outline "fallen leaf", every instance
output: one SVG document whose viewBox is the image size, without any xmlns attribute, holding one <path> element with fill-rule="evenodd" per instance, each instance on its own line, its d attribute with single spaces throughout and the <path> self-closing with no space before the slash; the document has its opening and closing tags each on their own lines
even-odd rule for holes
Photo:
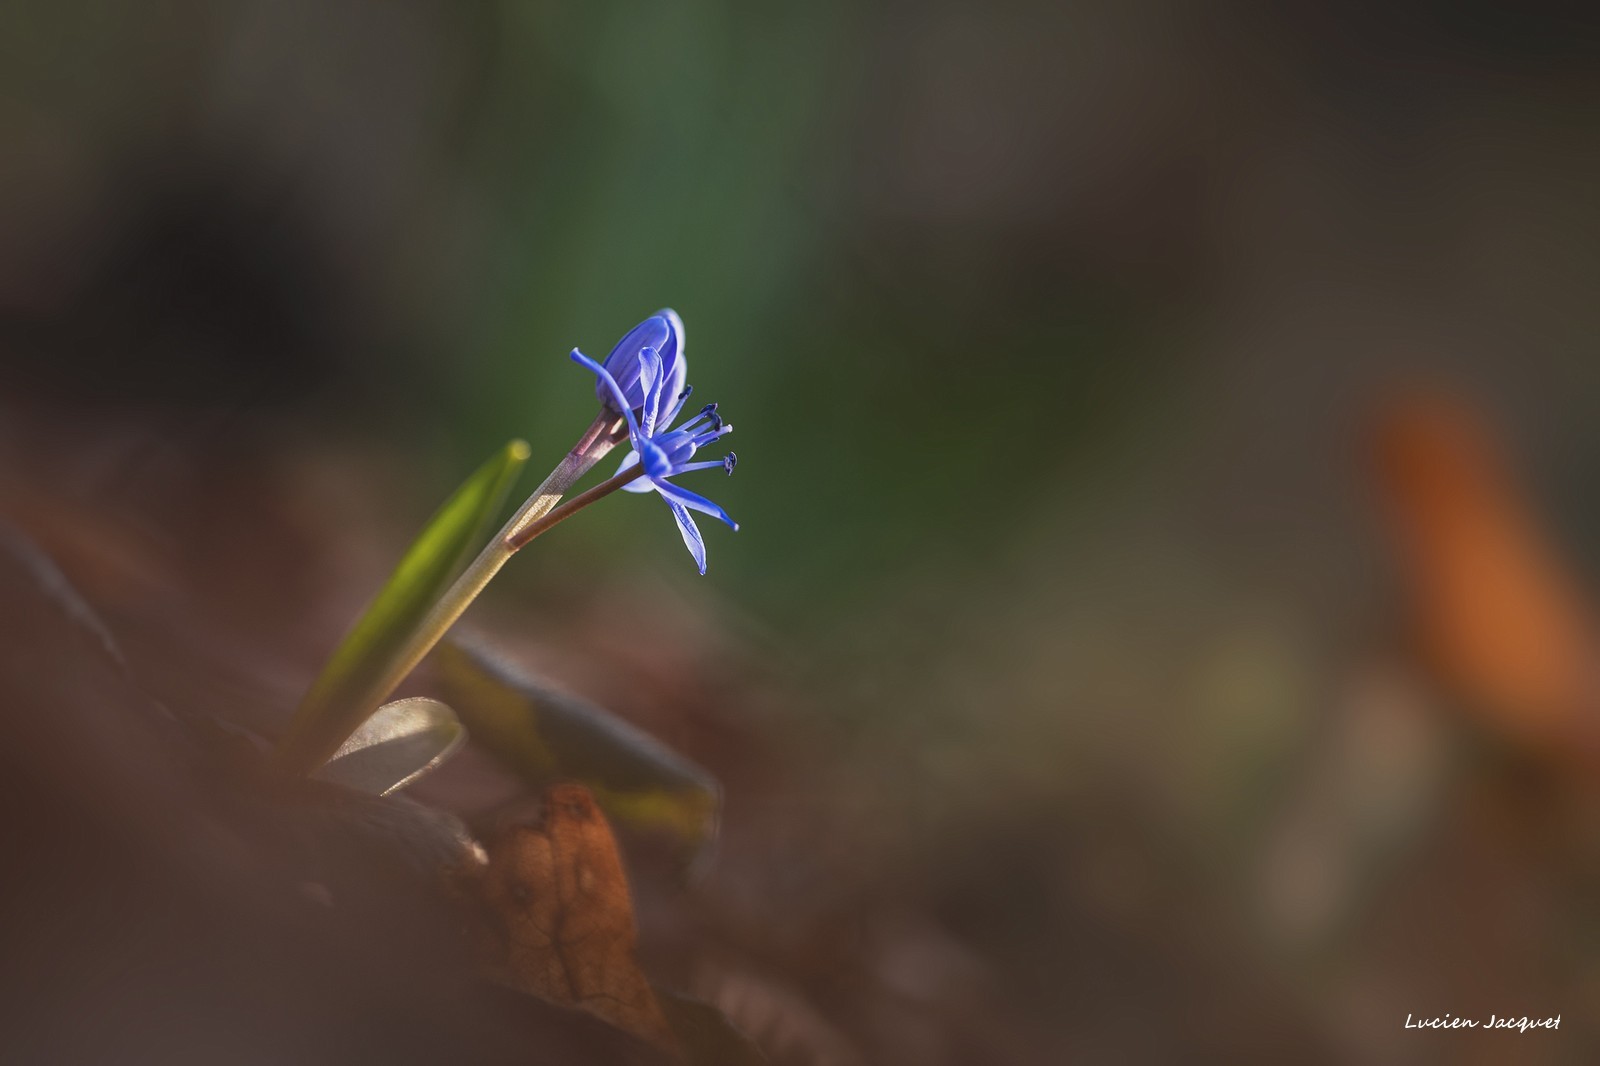
<svg viewBox="0 0 1600 1066">
<path fill-rule="evenodd" d="M 491 970 L 506 984 L 555 1003 L 579 1007 L 664 1050 L 675 1049 L 676 1040 L 649 983 L 638 966 L 635 951 L 637 937 L 630 890 L 612 831 L 590 791 L 582 785 L 564 782 L 546 789 L 541 823 L 514 827 L 487 845 L 488 862 L 479 875 L 478 888 L 492 931 L 485 945 Z"/>
<path fill-rule="evenodd" d="M 1568 564 L 1557 552 L 1509 470 L 1496 438 L 1472 408 L 1447 396 L 1430 392 L 1393 405 L 1377 434 L 1377 473 L 1381 499 L 1398 551 L 1414 635 L 1429 666 L 1495 730 L 1523 744 L 1553 751 L 1593 738 L 1597 700 L 1597 630 L 1594 617 Z"/>
</svg>

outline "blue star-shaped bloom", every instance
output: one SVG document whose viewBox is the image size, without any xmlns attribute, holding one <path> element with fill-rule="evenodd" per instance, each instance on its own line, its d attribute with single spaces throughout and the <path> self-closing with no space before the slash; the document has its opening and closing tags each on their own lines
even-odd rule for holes
<svg viewBox="0 0 1600 1066">
<path fill-rule="evenodd" d="M 697 449 L 733 431 L 716 412 L 717 404 L 708 405 L 678 428 L 671 428 L 693 390 L 683 384 L 687 364 L 681 355 L 681 323 L 673 337 L 679 344 L 673 366 L 668 367 L 658 350 L 646 345 L 639 351 L 637 381 L 641 395 L 637 417 L 627 395 L 610 368 L 612 357 L 604 367 L 574 348 L 571 358 L 596 374 L 600 392 L 609 399 L 608 407 L 621 411 L 628 421 L 633 451 L 623 462 L 618 472 L 643 464 L 643 476 L 623 487 L 633 491 L 655 491 L 668 503 L 687 547 L 703 576 L 707 570 L 704 540 L 689 512 L 696 511 L 718 518 L 736 531 L 739 525 L 717 504 L 666 480 L 678 474 L 721 467 L 731 475 L 737 457 L 731 452 L 722 460 L 691 462 Z"/>
</svg>

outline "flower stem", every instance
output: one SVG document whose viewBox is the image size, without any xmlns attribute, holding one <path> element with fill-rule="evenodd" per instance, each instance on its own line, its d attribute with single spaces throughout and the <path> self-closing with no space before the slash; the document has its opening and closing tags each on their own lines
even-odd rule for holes
<svg viewBox="0 0 1600 1066">
<path fill-rule="evenodd" d="M 554 511 L 563 494 L 625 436 L 626 424 L 604 411 L 572 449 L 433 606 L 386 677 L 379 703 L 419 664 L 521 545 L 548 526 L 529 532 Z"/>
<path fill-rule="evenodd" d="M 636 465 L 593 487 L 569 501 L 549 511 L 539 518 L 524 525 L 521 529 L 505 534 L 504 541 L 509 553 L 519 550 L 537 536 L 584 508 L 641 476 L 644 472 L 642 465 Z"/>
</svg>

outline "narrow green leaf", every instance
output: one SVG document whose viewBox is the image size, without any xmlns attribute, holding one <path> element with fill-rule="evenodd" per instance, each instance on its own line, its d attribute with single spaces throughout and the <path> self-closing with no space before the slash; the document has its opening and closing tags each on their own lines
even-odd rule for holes
<svg viewBox="0 0 1600 1066">
<path fill-rule="evenodd" d="M 373 711 L 388 693 L 377 690 L 417 626 L 481 544 L 503 506 L 507 492 L 529 456 L 528 444 L 514 439 L 481 466 L 438 510 L 406 553 L 393 574 L 333 654 L 305 696 L 278 748 L 276 759 L 281 768 L 294 773 L 309 773 L 325 762 Z"/>
<path fill-rule="evenodd" d="M 421 696 L 385 703 L 342 744 L 331 760 L 315 773 L 315 777 L 380 796 L 399 790 L 437 767 L 466 741 L 466 732 L 451 708 L 439 701 Z"/>
<path fill-rule="evenodd" d="M 637 829 L 663 831 L 684 847 L 686 863 L 692 864 L 715 839 L 720 811 L 720 786 L 712 775 L 647 734 L 601 708 L 548 685 L 479 649 L 449 640 L 438 649 L 438 661 L 449 698 L 473 738 L 536 789 L 560 780 L 577 780 L 589 788 L 612 821 Z"/>
</svg>

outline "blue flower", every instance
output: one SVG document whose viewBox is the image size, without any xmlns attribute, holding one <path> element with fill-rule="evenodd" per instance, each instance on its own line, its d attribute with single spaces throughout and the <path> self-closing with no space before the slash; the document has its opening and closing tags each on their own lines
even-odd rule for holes
<svg viewBox="0 0 1600 1066">
<path fill-rule="evenodd" d="M 678 474 L 721 467 L 731 475 L 737 458 L 732 452 L 721 460 L 691 462 L 696 450 L 732 431 L 732 426 L 724 423 L 711 403 L 682 425 L 671 429 L 693 390 L 682 384 L 686 365 L 681 356 L 681 323 L 675 333 L 679 354 L 674 367 L 666 367 L 664 358 L 654 347 L 644 346 L 639 354 L 636 379 L 642 395 L 637 416 L 610 367 L 611 359 L 603 367 L 575 349 L 570 357 L 593 372 L 598 377 L 598 388 L 627 419 L 634 451 L 619 466 L 619 473 L 641 463 L 645 469 L 642 477 L 622 487 L 635 492 L 655 491 L 669 504 L 684 541 L 703 576 L 706 571 L 705 543 L 689 511 L 697 511 L 717 518 L 737 531 L 739 525 L 717 504 L 666 480 Z"/>
<path fill-rule="evenodd" d="M 686 362 L 683 356 L 685 335 L 681 319 L 672 309 L 663 309 L 632 328 L 614 347 L 603 364 L 618 388 L 614 394 L 603 382 L 597 382 L 596 395 L 602 404 L 620 414 L 627 410 L 639 411 L 644 404 L 646 388 L 641 381 L 642 351 L 649 349 L 656 351 L 666 375 L 665 390 L 669 396 L 682 389 L 686 375 Z"/>
</svg>

